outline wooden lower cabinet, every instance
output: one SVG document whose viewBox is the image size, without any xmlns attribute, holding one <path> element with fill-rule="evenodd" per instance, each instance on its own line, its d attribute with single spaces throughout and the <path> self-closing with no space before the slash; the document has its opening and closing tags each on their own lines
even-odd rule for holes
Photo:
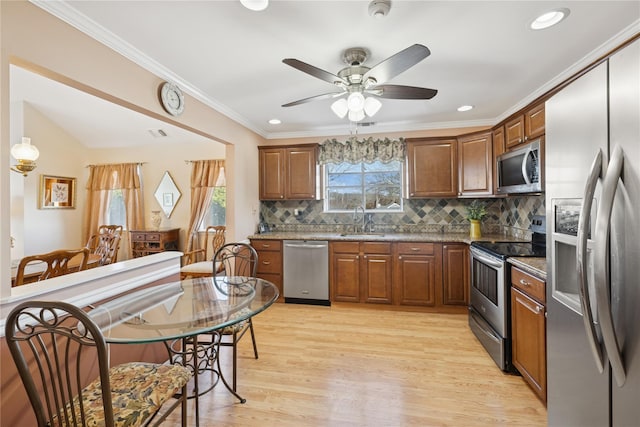
<svg viewBox="0 0 640 427">
<path fill-rule="evenodd" d="M 435 306 L 441 298 L 442 268 L 442 258 L 441 245 L 432 243 L 398 243 L 396 247 L 396 265 L 395 286 L 396 304 L 402 305 Z"/>
<path fill-rule="evenodd" d="M 442 288 L 442 305 L 455 305 L 468 306 L 469 302 L 469 285 L 470 281 L 469 272 L 469 252 L 468 245 L 464 244 L 447 243 L 443 245 L 442 250 L 443 255 L 442 260 L 443 271 Z"/>
<path fill-rule="evenodd" d="M 278 301 L 284 302 L 283 285 L 283 267 L 282 244 L 282 240 L 261 240 L 257 239 L 249 241 L 258 254 L 257 276 L 272 283 L 277 286 L 280 294 Z"/>
<path fill-rule="evenodd" d="M 542 401 L 546 403 L 546 309 L 544 303 L 544 282 L 517 269 L 512 267 L 511 310 L 512 336 L 512 357 L 513 363 L 525 380 Z"/>
<path fill-rule="evenodd" d="M 390 304 L 392 300 L 391 284 L 392 274 L 392 266 L 391 243 L 383 242 L 330 242 L 330 266 L 331 300 L 338 302 L 361 302 Z"/>
</svg>

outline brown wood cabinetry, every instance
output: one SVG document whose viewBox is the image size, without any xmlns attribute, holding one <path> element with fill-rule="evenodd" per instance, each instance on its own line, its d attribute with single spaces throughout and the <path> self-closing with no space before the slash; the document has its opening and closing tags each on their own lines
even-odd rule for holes
<svg viewBox="0 0 640 427">
<path fill-rule="evenodd" d="M 511 271 L 511 311 L 512 333 L 512 353 L 513 363 L 525 380 L 542 401 L 546 403 L 546 333 L 545 282 L 538 279 L 512 266 Z"/>
<path fill-rule="evenodd" d="M 396 243 L 395 280 L 395 304 L 405 305 L 435 306 L 441 299 L 442 267 L 442 253 L 440 244 L 428 243 Z"/>
<path fill-rule="evenodd" d="M 492 132 L 488 131 L 458 138 L 458 146 L 459 196 L 484 196 L 493 194 L 493 170 L 492 165 L 493 161 Z"/>
<path fill-rule="evenodd" d="M 390 304 L 392 300 L 391 286 L 392 280 L 392 244 L 388 242 L 330 242 L 330 275 L 331 297 L 332 301 L 353 302 L 382 303 Z"/>
<path fill-rule="evenodd" d="M 442 294 L 442 305 L 458 305 L 467 306 L 469 303 L 469 254 L 468 245 L 464 244 L 448 243 L 443 245 L 442 250 L 443 256 L 442 263 L 443 267 Z"/>
<path fill-rule="evenodd" d="M 257 276 L 270 282 L 277 286 L 280 294 L 278 301 L 284 301 L 283 288 L 283 271 L 282 240 L 265 240 L 257 239 L 251 241 L 251 246 L 255 248 L 258 254 Z"/>
<path fill-rule="evenodd" d="M 409 198 L 440 197 L 455 197 L 458 192 L 457 175 L 457 141 L 453 139 L 416 139 L 407 142 L 407 166 L 409 194 Z"/>
<path fill-rule="evenodd" d="M 259 147 L 259 165 L 260 171 L 259 194 L 260 200 L 300 200 L 315 199 L 316 193 L 316 145 L 306 145 L 304 146 L 270 147 Z"/>
<path fill-rule="evenodd" d="M 520 144 L 526 143 L 532 139 L 545 134 L 545 114 L 544 103 L 540 103 L 527 110 L 524 114 L 520 115 L 505 123 L 505 148 L 507 151 Z"/>
<path fill-rule="evenodd" d="M 130 230 L 130 236 L 132 255 L 135 258 L 162 252 L 167 251 L 177 251 L 179 247 L 179 227 L 172 229 L 144 230 Z"/>
</svg>

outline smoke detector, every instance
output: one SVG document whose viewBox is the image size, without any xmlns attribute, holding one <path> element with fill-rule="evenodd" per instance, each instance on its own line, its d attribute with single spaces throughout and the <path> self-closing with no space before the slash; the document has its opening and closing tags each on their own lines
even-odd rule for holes
<svg viewBox="0 0 640 427">
<path fill-rule="evenodd" d="M 391 0 L 373 0 L 368 7 L 368 11 L 370 15 L 377 19 L 381 19 L 385 17 L 389 13 L 391 6 Z"/>
</svg>

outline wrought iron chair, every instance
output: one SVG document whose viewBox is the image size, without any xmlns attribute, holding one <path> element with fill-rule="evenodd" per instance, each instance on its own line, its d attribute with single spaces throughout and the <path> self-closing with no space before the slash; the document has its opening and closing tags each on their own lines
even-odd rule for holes
<svg viewBox="0 0 640 427">
<path fill-rule="evenodd" d="M 110 368 L 107 344 L 98 326 L 84 311 L 69 303 L 48 301 L 28 301 L 17 306 L 8 316 L 5 325 L 6 341 L 28 395 L 39 427 L 52 426 L 137 426 L 158 425 L 179 405 L 182 410 L 182 427 L 187 425 L 187 384 L 192 374 L 184 366 L 136 362 L 126 363 Z M 161 407 L 175 396 L 176 401 L 160 412 Z"/>
<path fill-rule="evenodd" d="M 214 271 L 218 272 L 219 266 L 211 263 L 211 258 L 208 257 L 208 249 L 211 248 L 211 253 L 216 254 L 218 250 L 225 242 L 225 238 L 226 226 L 210 226 L 206 228 L 205 237 L 204 248 L 186 252 L 184 256 L 184 265 L 181 269 L 181 279 L 189 277 L 210 277 L 214 275 Z M 202 254 L 201 258 L 198 256 Z"/>
<path fill-rule="evenodd" d="M 244 243 L 228 243 L 219 248 L 215 255 L 213 263 L 218 263 L 220 272 L 213 280 L 224 280 L 223 277 L 237 276 L 252 277 L 256 277 L 258 261 L 258 255 L 255 249 L 251 245 Z M 232 389 L 235 393 L 237 384 L 237 344 L 248 330 L 251 336 L 255 360 L 258 359 L 258 353 L 252 319 L 250 316 L 248 319 L 225 328 L 219 331 L 222 337 L 220 345 L 232 347 L 233 354 Z M 235 316 L 243 316 L 244 312 L 241 309 Z M 225 341 L 225 336 L 230 338 Z"/>
<path fill-rule="evenodd" d="M 90 236 L 86 246 L 90 251 L 91 254 L 99 255 L 100 257 L 99 265 L 107 265 L 116 262 L 120 241 L 120 235 L 117 233 L 104 232 L 97 235 Z"/>
<path fill-rule="evenodd" d="M 86 269 L 89 252 L 88 248 L 73 250 L 58 250 L 47 253 L 28 256 L 21 259 L 19 264 L 17 270 L 14 286 L 20 286 L 24 284 L 25 273 L 25 269 L 30 263 L 41 262 L 46 263 L 41 272 L 37 273 L 35 278 L 30 282 L 43 280 L 59 276 Z M 76 257 L 73 262 L 69 261 Z"/>
</svg>

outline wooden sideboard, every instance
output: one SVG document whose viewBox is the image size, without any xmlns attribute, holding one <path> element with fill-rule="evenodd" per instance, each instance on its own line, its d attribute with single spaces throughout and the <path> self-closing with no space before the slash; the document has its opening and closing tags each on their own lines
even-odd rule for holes
<svg viewBox="0 0 640 427">
<path fill-rule="evenodd" d="M 166 229 L 156 229 L 134 230 L 130 230 L 130 236 L 132 255 L 135 258 L 162 252 L 178 250 L 179 246 L 179 228 Z"/>
</svg>

